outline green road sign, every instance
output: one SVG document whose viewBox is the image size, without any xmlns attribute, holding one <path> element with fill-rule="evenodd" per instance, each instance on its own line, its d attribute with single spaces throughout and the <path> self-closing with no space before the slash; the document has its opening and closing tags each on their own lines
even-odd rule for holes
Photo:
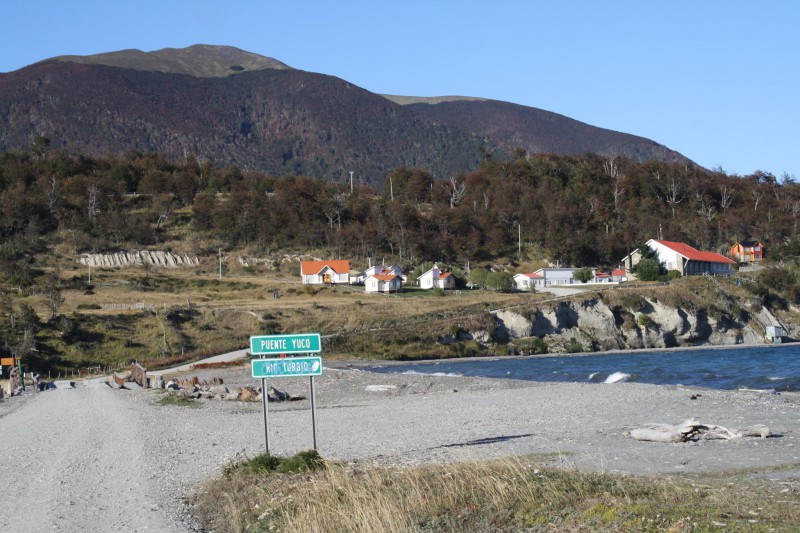
<svg viewBox="0 0 800 533">
<path fill-rule="evenodd" d="M 309 357 L 299 357 L 264 359 L 257 359 L 251 360 L 252 378 L 258 378 L 291 377 L 316 376 L 322 375 L 322 359 L 318 356 L 313 356 Z"/>
<path fill-rule="evenodd" d="M 250 336 L 251 354 L 254 355 L 286 354 L 307 353 L 321 353 L 321 338 L 319 333 L 309 333 L 307 334 L 273 335 L 261 336 Z"/>
</svg>

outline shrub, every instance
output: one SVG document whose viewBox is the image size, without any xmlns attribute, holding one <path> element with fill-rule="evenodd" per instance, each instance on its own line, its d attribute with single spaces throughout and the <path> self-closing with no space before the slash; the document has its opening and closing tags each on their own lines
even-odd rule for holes
<svg viewBox="0 0 800 533">
<path fill-rule="evenodd" d="M 486 278 L 486 287 L 489 289 L 504 292 L 510 291 L 514 286 L 513 276 L 507 272 L 490 272 Z"/>
<path fill-rule="evenodd" d="M 575 353 L 582 352 L 586 351 L 583 345 L 573 336 L 564 346 L 567 353 Z"/>
<path fill-rule="evenodd" d="M 673 269 L 668 271 L 666 276 L 668 280 L 673 280 L 682 277 L 682 275 L 680 271 Z"/>
<path fill-rule="evenodd" d="M 653 324 L 653 320 L 649 317 L 651 316 L 644 314 L 640 314 L 637 320 L 637 323 L 641 326 L 645 328 L 650 328 Z"/>
<path fill-rule="evenodd" d="M 483 268 L 475 268 L 470 271 L 468 281 L 473 284 L 481 288 L 486 288 L 486 279 L 490 272 Z"/>
<path fill-rule="evenodd" d="M 661 274 L 661 266 L 656 260 L 650 259 L 642 259 L 638 264 L 636 270 L 637 278 L 642 281 L 654 281 L 658 280 Z"/>
<path fill-rule="evenodd" d="M 584 267 L 577 270 L 573 273 L 573 277 L 582 283 L 586 283 L 591 280 L 594 276 L 592 270 L 588 267 Z"/>
</svg>

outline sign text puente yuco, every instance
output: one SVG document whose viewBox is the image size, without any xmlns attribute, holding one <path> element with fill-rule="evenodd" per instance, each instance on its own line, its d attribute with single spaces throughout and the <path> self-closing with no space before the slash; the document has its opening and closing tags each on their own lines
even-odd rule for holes
<svg viewBox="0 0 800 533">
<path fill-rule="evenodd" d="M 321 337 L 319 333 L 310 333 L 306 334 L 298 334 L 251 336 L 250 340 L 251 356 L 280 355 L 280 358 L 258 359 L 251 359 L 251 366 L 252 378 L 261 379 L 262 400 L 264 417 L 265 443 L 266 453 L 270 453 L 269 438 L 268 401 L 267 378 L 290 377 L 300 377 L 309 376 L 312 423 L 313 447 L 317 450 L 316 427 L 316 413 L 314 383 L 314 377 L 322 375 L 322 356 L 286 357 L 287 355 L 321 353 Z"/>
</svg>

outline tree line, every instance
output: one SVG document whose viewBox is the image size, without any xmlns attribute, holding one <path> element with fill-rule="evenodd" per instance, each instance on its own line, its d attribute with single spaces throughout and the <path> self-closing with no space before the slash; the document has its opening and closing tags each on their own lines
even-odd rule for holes
<svg viewBox="0 0 800 533">
<path fill-rule="evenodd" d="M 188 252 L 205 253 L 219 246 L 261 253 L 314 250 L 352 260 L 382 258 L 407 265 L 433 260 L 465 267 L 483 262 L 542 259 L 577 266 L 612 266 L 648 237 L 684 241 L 701 249 L 724 252 L 739 239 L 761 239 L 772 258 L 800 254 L 797 236 L 800 217 L 800 185 L 789 175 L 778 177 L 758 171 L 746 176 L 730 175 L 721 169 L 708 170 L 691 164 L 639 163 L 623 157 L 532 155 L 519 149 L 512 158 L 495 158 L 488 152 L 474 171 L 440 179 L 423 169 L 398 168 L 389 173 L 379 188 L 296 176 L 270 176 L 233 167 L 219 168 L 191 157 L 175 163 L 158 154 L 131 153 L 117 157 L 95 158 L 48 149 L 46 141 L 39 140 L 27 151 L 0 154 L 0 265 L 7 284 L 30 285 L 35 275 L 31 258 L 56 244 L 65 244 L 76 253 L 164 245 L 176 227 L 189 228 L 192 238 L 184 241 Z"/>
</svg>

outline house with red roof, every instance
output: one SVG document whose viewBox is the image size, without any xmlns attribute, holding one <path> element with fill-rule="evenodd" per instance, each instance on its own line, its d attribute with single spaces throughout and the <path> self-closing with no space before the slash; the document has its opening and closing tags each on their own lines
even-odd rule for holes
<svg viewBox="0 0 800 533">
<path fill-rule="evenodd" d="M 418 277 L 418 284 L 423 289 L 431 289 L 435 288 L 448 289 L 455 289 L 457 281 L 455 276 L 451 272 L 443 271 L 435 264 L 432 268 Z"/>
<path fill-rule="evenodd" d="M 736 261 L 714 252 L 701 251 L 687 244 L 679 242 L 651 239 L 645 245 L 657 254 L 658 261 L 668 270 L 677 270 L 684 276 L 709 274 L 714 275 L 730 275 L 732 267 L 736 265 Z M 626 268 L 631 269 L 641 260 L 641 253 L 637 250 L 624 258 L 622 262 Z"/>
<path fill-rule="evenodd" d="M 323 260 L 321 261 L 301 261 L 301 275 L 303 284 L 345 284 L 349 283 L 350 271 L 350 264 L 349 260 Z"/>
<path fill-rule="evenodd" d="M 402 292 L 402 278 L 389 270 L 382 271 L 382 273 L 369 275 L 364 281 L 366 293 L 393 293 Z"/>
<path fill-rule="evenodd" d="M 512 276 L 517 290 L 524 291 L 531 291 L 541 287 L 544 278 L 539 274 L 533 273 L 519 273 Z"/>
</svg>

